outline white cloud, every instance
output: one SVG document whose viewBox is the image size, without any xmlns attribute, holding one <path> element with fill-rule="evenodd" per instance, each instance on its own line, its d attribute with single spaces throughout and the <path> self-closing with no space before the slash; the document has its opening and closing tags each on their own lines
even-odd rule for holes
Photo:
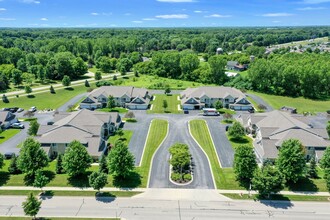
<svg viewBox="0 0 330 220">
<path fill-rule="evenodd" d="M 297 8 L 296 10 L 304 11 L 317 10 L 322 10 L 327 8 L 324 7 L 306 7 L 302 8 Z"/>
<path fill-rule="evenodd" d="M 203 11 L 197 10 L 195 10 L 194 13 L 203 13 Z"/>
<path fill-rule="evenodd" d="M 284 13 L 266 13 L 268 14 L 264 14 L 261 16 L 268 17 L 286 17 L 291 16 L 294 14 Z"/>
<path fill-rule="evenodd" d="M 17 19 L 13 18 L 0 18 L 0 21 L 15 21 Z"/>
<path fill-rule="evenodd" d="M 39 20 L 44 21 L 48 21 L 48 18 L 42 18 Z"/>
<path fill-rule="evenodd" d="M 189 16 L 186 14 L 170 14 L 166 15 L 159 15 L 155 16 L 156 18 L 167 19 L 187 19 Z"/>
<path fill-rule="evenodd" d="M 138 23 L 139 24 L 144 22 L 142 21 L 136 20 L 131 22 L 136 23 Z"/>
<path fill-rule="evenodd" d="M 40 4 L 40 1 L 34 0 L 22 0 L 23 3 L 32 4 Z"/>
<path fill-rule="evenodd" d="M 100 13 L 92 12 L 91 15 L 96 16 L 100 15 L 98 14 Z"/>
<path fill-rule="evenodd" d="M 141 20 L 148 21 L 153 21 L 158 19 L 155 18 L 144 18 Z"/>
<path fill-rule="evenodd" d="M 317 4 L 330 2 L 330 0 L 303 0 L 302 3 L 307 4 Z"/>
<path fill-rule="evenodd" d="M 225 15 L 217 14 L 213 14 L 211 15 L 206 16 L 204 17 L 213 18 L 224 18 L 233 17 L 230 15 Z"/>
<path fill-rule="evenodd" d="M 158 2 L 162 2 L 177 3 L 183 3 L 192 2 L 196 2 L 196 0 L 157 0 Z"/>
<path fill-rule="evenodd" d="M 0 8 L 0 12 L 6 11 L 6 9 L 4 8 Z"/>
</svg>

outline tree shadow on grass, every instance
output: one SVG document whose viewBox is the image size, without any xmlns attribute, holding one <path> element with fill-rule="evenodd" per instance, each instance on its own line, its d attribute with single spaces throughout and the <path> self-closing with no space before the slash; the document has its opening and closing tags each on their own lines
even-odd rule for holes
<svg viewBox="0 0 330 220">
<path fill-rule="evenodd" d="M 45 170 L 42 172 L 43 174 L 44 175 L 48 178 L 49 182 L 53 180 L 54 179 L 56 174 L 52 171 L 49 170 Z"/>
<path fill-rule="evenodd" d="M 257 196 L 257 199 L 259 199 L 261 203 L 267 206 L 269 206 L 278 209 L 287 209 L 291 207 L 293 207 L 293 205 L 288 197 L 287 197 L 283 195 L 275 194 L 277 195 L 272 195 L 270 196 L 272 197 L 268 198 Z M 269 212 L 270 218 L 272 213 L 270 213 Z"/>
<path fill-rule="evenodd" d="M 35 98 L 35 95 L 27 95 L 28 98 Z"/>
<path fill-rule="evenodd" d="M 136 172 L 131 172 L 129 176 L 124 179 L 122 178 L 115 177 L 113 180 L 113 184 L 115 187 L 122 188 L 134 188 L 138 187 L 141 183 L 141 175 Z"/>
<path fill-rule="evenodd" d="M 293 183 L 288 183 L 287 185 L 290 191 L 308 191 L 315 192 L 319 191 L 319 188 L 314 183 L 311 179 L 307 178 L 303 178 L 298 181 L 299 182 Z"/>
<path fill-rule="evenodd" d="M 89 171 L 85 172 L 85 173 L 78 176 L 69 177 L 68 179 L 68 183 L 74 187 L 85 188 L 90 186 L 89 183 L 88 177 L 91 173 L 91 171 Z"/>
<path fill-rule="evenodd" d="M 5 185 L 8 181 L 10 177 L 10 174 L 8 172 L 0 171 L 0 186 L 1 186 Z"/>
<path fill-rule="evenodd" d="M 238 144 L 248 144 L 249 142 L 249 140 L 245 138 L 235 138 L 231 137 L 230 140 L 231 141 Z"/>
<path fill-rule="evenodd" d="M 24 177 L 24 182 L 25 186 L 32 186 L 34 181 L 34 176 L 30 174 L 26 174 Z"/>
<path fill-rule="evenodd" d="M 64 89 L 68 91 L 73 91 L 75 89 L 71 87 L 67 87 L 67 88 Z"/>
</svg>

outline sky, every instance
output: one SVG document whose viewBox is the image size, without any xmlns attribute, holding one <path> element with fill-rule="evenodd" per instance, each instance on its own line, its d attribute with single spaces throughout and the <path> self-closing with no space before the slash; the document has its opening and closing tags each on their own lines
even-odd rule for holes
<svg viewBox="0 0 330 220">
<path fill-rule="evenodd" d="M 240 26 L 291 26 L 330 25 L 330 0 L 0 0 L 0 27 L 87 27 L 91 28 L 102 27 L 217 27 Z"/>
</svg>

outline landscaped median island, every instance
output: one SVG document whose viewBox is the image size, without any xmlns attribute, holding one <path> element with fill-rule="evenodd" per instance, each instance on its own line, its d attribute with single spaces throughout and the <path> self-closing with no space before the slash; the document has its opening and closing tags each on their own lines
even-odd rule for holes
<svg viewBox="0 0 330 220">
<path fill-rule="evenodd" d="M 171 167 L 171 173 L 170 177 L 173 182 L 177 184 L 186 184 L 192 181 L 192 175 L 191 156 L 188 145 L 179 143 L 177 143 L 170 147 L 169 151 L 171 155 L 170 162 L 169 160 Z"/>
<path fill-rule="evenodd" d="M 193 120 L 189 122 L 189 128 L 192 135 L 205 152 L 210 162 L 211 168 L 217 188 L 220 189 L 241 189 L 235 179 L 234 173 L 232 168 L 223 168 L 222 170 L 211 136 L 209 130 L 205 121 L 203 120 Z"/>
<path fill-rule="evenodd" d="M 0 144 L 1 144 L 13 137 L 21 131 L 20 129 L 8 129 L 2 132 L 0 132 Z"/>
<path fill-rule="evenodd" d="M 165 138 L 168 132 L 168 122 L 167 120 L 157 119 L 153 119 L 151 125 L 150 125 L 148 137 L 146 141 L 144 152 L 140 167 L 136 167 L 137 172 L 140 174 L 141 182 L 140 187 L 147 187 L 148 180 L 153 156 L 158 148 L 161 144 Z"/>
</svg>

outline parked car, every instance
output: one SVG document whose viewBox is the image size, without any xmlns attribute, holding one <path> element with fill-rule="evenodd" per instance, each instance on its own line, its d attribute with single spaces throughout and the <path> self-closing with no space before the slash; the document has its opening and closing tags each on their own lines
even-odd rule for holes
<svg viewBox="0 0 330 220">
<path fill-rule="evenodd" d="M 19 108 L 17 111 L 17 113 L 23 112 L 25 110 L 23 108 Z"/>
<path fill-rule="evenodd" d="M 34 112 L 38 110 L 37 109 L 35 106 L 32 106 L 29 110 L 30 112 Z"/>
<path fill-rule="evenodd" d="M 247 111 L 250 113 L 254 113 L 255 112 L 254 108 L 252 108 Z"/>
<path fill-rule="evenodd" d="M 189 114 L 189 110 L 184 110 L 184 114 Z"/>
<path fill-rule="evenodd" d="M 9 108 L 3 108 L 0 110 L 5 111 L 9 111 L 11 109 Z"/>
<path fill-rule="evenodd" d="M 231 126 L 229 125 L 228 124 L 225 128 L 226 131 L 228 131 Z"/>
<path fill-rule="evenodd" d="M 22 124 L 17 122 L 18 123 L 14 123 L 10 126 L 13 128 L 23 129 L 26 127 Z"/>
<path fill-rule="evenodd" d="M 20 108 L 16 107 L 11 107 L 13 108 L 9 108 L 9 111 L 12 113 L 18 112 L 16 111 Z"/>
<path fill-rule="evenodd" d="M 6 152 L 4 155 L 5 159 L 10 159 L 16 154 L 13 152 Z"/>
</svg>

